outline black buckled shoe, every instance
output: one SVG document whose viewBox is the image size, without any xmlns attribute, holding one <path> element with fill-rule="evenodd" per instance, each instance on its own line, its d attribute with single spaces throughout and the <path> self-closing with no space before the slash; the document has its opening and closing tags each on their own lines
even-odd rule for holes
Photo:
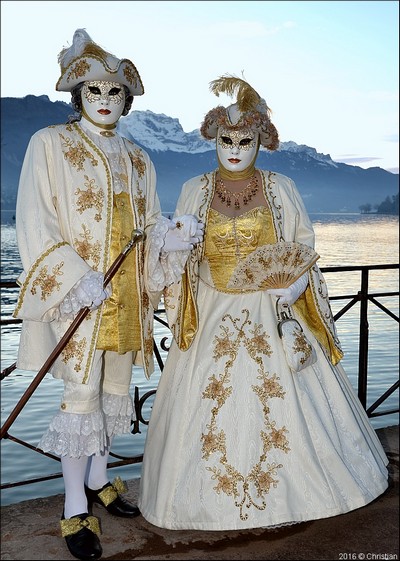
<svg viewBox="0 0 400 561">
<path fill-rule="evenodd" d="M 68 548 L 71 554 L 78 559 L 85 561 L 95 560 L 100 558 L 102 554 L 102 548 L 98 536 L 101 532 L 98 518 L 87 513 L 81 513 L 65 520 L 63 513 L 60 523 L 62 537 L 64 537 Z"/>
<path fill-rule="evenodd" d="M 119 517 L 127 517 L 132 518 L 140 515 L 140 511 L 138 507 L 130 503 L 120 495 L 128 490 L 121 478 L 117 476 L 113 483 L 108 482 L 100 490 L 92 490 L 86 486 L 85 487 L 86 496 L 90 505 L 96 503 L 106 508 L 109 513 Z"/>
</svg>

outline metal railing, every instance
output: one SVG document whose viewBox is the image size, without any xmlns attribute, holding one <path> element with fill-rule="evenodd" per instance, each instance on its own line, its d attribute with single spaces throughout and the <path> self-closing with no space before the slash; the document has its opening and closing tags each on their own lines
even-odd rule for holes
<svg viewBox="0 0 400 561">
<path fill-rule="evenodd" d="M 334 316 L 336 322 L 358 303 L 360 304 L 359 315 L 359 345 L 357 390 L 358 396 L 369 418 L 398 413 L 400 408 L 380 410 L 377 409 L 399 388 L 399 380 L 386 389 L 373 404 L 367 407 L 368 374 L 368 357 L 369 337 L 368 304 L 372 304 L 394 321 L 399 323 L 399 317 L 379 300 L 383 298 L 399 296 L 399 291 L 389 292 L 377 292 L 373 293 L 369 291 L 369 276 L 371 271 L 400 269 L 398 264 L 351 266 L 339 267 L 321 267 L 322 273 L 341 273 L 355 271 L 361 272 L 360 287 L 356 293 L 336 296 L 330 296 L 330 302 L 342 300 L 347 301 L 343 306 Z M 138 387 L 134 388 L 134 405 L 137 419 L 132 424 L 131 434 L 140 433 L 140 424 L 148 425 L 148 420 L 143 417 L 144 404 L 156 393 L 156 387 L 140 396 Z M 130 457 L 122 456 L 111 451 L 110 456 L 117 460 L 109 463 L 108 467 L 111 468 L 141 463 L 143 458 L 143 454 Z M 3 489 L 40 482 L 62 477 L 62 472 L 38 478 L 2 484 L 0 488 Z M 21 439 L 11 435 L 7 430 L 2 438 L 8 439 L 56 461 L 60 461 L 58 457 L 44 452 Z M 164 337 L 158 345 L 154 341 L 154 351 L 156 360 L 161 373 L 164 367 L 161 351 L 168 352 L 167 342 L 169 337 Z M 155 321 L 168 328 L 167 321 L 162 318 L 165 310 L 158 310 L 154 316 Z M 0 289 L 15 289 L 18 285 L 14 282 L 0 281 Z M 1 326 L 21 323 L 21 320 L 11 318 L 1 319 Z M 15 364 L 4 369 L 1 373 L 1 380 L 10 375 L 15 368 Z"/>
</svg>

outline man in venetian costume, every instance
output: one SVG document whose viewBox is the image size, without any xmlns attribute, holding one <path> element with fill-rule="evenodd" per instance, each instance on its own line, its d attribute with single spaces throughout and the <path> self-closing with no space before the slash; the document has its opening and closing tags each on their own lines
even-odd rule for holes
<svg viewBox="0 0 400 561">
<path fill-rule="evenodd" d="M 172 250 L 187 257 L 196 242 L 202 238 L 195 217 L 180 217 L 195 237 L 187 235 L 185 241 L 175 222 L 162 218 L 157 193 L 154 167 L 146 152 L 117 133 L 116 128 L 119 118 L 129 112 L 134 97 L 144 94 L 142 81 L 134 64 L 129 59 L 119 59 L 94 43 L 83 28 L 74 33 L 72 46 L 63 49 L 59 55 L 61 74 L 55 90 L 71 92 L 73 106 L 79 116 L 67 124 L 51 126 L 34 134 L 27 149 L 19 185 L 16 220 L 18 245 L 24 270 L 19 279 L 21 290 L 14 316 L 23 320 L 17 368 L 38 371 L 80 310 L 88 306 L 91 310 L 61 353 L 51 370 L 53 376 L 65 381 L 61 406 L 39 444 L 40 449 L 60 456 L 65 487 L 65 500 L 61 523 L 61 531 L 71 554 L 79 559 L 98 559 L 102 553 L 99 522 L 91 513 L 91 505 L 96 502 L 115 517 L 136 517 L 139 509 L 121 496 L 126 489 L 119 477 L 111 484 L 107 474 L 107 463 L 113 437 L 130 431 L 135 415 L 129 391 L 133 364 L 142 365 L 147 378 L 153 370 L 153 314 L 157 301 L 148 294 L 146 272 L 146 238 L 159 222 L 158 244 L 165 257 Z M 144 239 L 127 256 L 110 285 L 103 287 L 105 273 L 129 241 L 135 228 L 144 232 Z"/>
<path fill-rule="evenodd" d="M 326 283 L 316 263 L 294 276 L 290 286 L 273 288 L 264 283 L 277 263 L 265 260 L 263 274 L 249 267 L 244 282 L 238 286 L 236 270 L 246 259 L 286 242 L 289 246 L 314 248 L 314 231 L 299 192 L 291 179 L 276 172 L 258 169 L 255 165 L 260 146 L 271 151 L 279 148 L 278 135 L 265 100 L 244 80 L 231 76 L 222 76 L 210 84 L 213 92 L 237 97 L 236 102 L 226 107 L 219 106 L 207 113 L 200 130 L 205 139 L 216 140 L 218 168 L 184 183 L 175 214 L 193 214 L 205 223 L 204 240 L 189 256 L 181 276 L 175 276 L 156 252 L 152 260 L 151 291 L 164 290 L 165 307 L 174 338 L 159 383 L 148 427 L 141 478 L 139 504 L 142 515 L 152 524 L 168 529 L 234 530 L 285 525 L 338 515 L 366 505 L 384 492 L 388 485 L 385 453 L 340 364 L 343 355 L 330 306 Z M 276 300 L 290 310 L 315 350 L 315 359 L 300 371 L 293 372 L 287 361 L 277 328 Z"/>
</svg>

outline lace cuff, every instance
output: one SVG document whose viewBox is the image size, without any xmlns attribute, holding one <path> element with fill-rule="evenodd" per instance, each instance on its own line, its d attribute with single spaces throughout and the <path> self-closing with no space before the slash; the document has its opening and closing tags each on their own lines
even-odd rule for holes
<svg viewBox="0 0 400 561">
<path fill-rule="evenodd" d="M 72 320 L 81 309 L 85 307 L 96 307 L 101 305 L 102 301 L 110 295 L 111 291 L 109 287 L 103 290 L 104 274 L 93 270 L 90 270 L 73 286 L 59 306 L 59 318 L 61 321 Z"/>
<path fill-rule="evenodd" d="M 147 269 L 148 275 L 148 289 L 152 292 L 158 292 L 163 290 L 167 286 L 180 280 L 186 264 L 190 251 L 175 251 L 166 253 L 162 252 L 170 220 L 161 216 L 154 227 L 150 235 L 147 239 L 148 247 L 148 265 Z"/>
</svg>

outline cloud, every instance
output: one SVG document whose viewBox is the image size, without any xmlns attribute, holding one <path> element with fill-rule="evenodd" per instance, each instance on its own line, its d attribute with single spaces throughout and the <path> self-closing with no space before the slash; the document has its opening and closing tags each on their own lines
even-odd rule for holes
<svg viewBox="0 0 400 561">
<path fill-rule="evenodd" d="M 379 157 L 359 156 L 355 154 L 345 154 L 347 155 L 332 156 L 332 160 L 336 162 L 348 164 L 352 165 L 363 164 L 374 161 L 383 159 Z"/>
</svg>

